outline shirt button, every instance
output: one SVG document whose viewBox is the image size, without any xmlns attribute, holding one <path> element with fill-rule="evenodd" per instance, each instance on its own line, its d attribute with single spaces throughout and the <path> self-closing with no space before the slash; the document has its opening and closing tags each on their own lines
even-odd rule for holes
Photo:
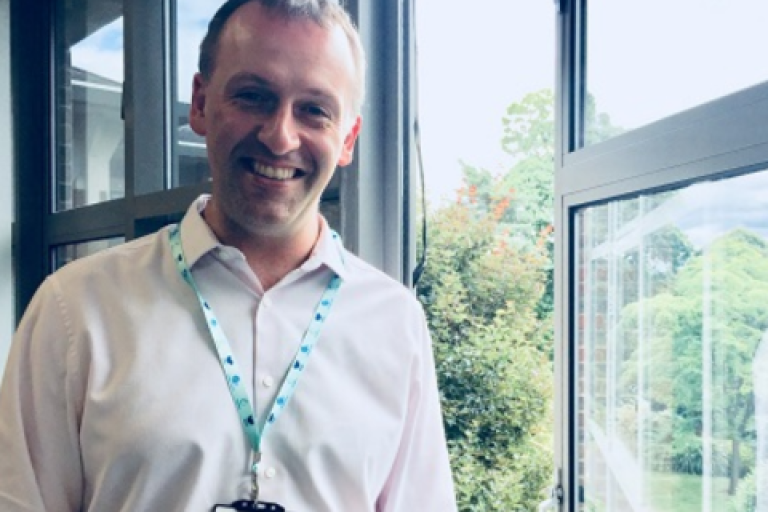
<svg viewBox="0 0 768 512">
<path fill-rule="evenodd" d="M 271 479 L 275 477 L 276 473 L 276 471 L 274 467 L 270 467 L 265 470 L 265 477 L 269 479 Z"/>
<path fill-rule="evenodd" d="M 271 307 L 272 303 L 270 299 L 267 297 L 263 297 L 261 303 L 265 308 L 267 308 Z"/>
<path fill-rule="evenodd" d="M 262 383 L 264 387 L 269 388 L 274 384 L 274 378 L 270 376 L 266 376 L 262 379 Z"/>
</svg>

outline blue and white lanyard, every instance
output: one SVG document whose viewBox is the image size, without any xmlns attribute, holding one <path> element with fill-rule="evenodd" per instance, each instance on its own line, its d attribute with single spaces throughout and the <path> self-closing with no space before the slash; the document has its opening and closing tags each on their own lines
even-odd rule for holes
<svg viewBox="0 0 768 512">
<path fill-rule="evenodd" d="M 196 294 L 202 309 L 235 405 L 241 420 L 241 424 L 249 440 L 253 450 L 252 477 L 252 499 L 258 502 L 258 467 L 261 457 L 261 442 L 271 425 L 274 424 L 292 396 L 300 377 L 306 366 L 309 357 L 319 337 L 321 329 L 328 315 L 341 284 L 341 278 L 334 274 L 318 304 L 308 327 L 261 432 L 256 424 L 254 412 L 229 342 L 210 306 L 203 297 L 186 262 L 182 247 L 179 226 L 175 225 L 170 228 L 169 236 L 172 253 L 178 270 L 181 276 Z M 334 234 L 334 238 L 338 240 L 338 236 Z"/>
</svg>

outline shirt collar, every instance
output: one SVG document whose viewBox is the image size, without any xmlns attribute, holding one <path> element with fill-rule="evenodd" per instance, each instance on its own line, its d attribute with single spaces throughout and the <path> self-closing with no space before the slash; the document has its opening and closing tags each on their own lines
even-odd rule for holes
<svg viewBox="0 0 768 512">
<path fill-rule="evenodd" d="M 338 234 L 330 228 L 325 218 L 321 214 L 320 219 L 321 226 L 318 240 L 310 256 L 300 268 L 308 272 L 317 268 L 322 264 L 326 266 L 341 278 L 346 279 L 347 275 L 347 271 L 345 263 L 345 250 L 343 246 L 342 241 Z"/>
<path fill-rule="evenodd" d="M 202 213 L 210 199 L 210 194 L 202 194 L 190 206 L 181 222 L 181 241 L 187 263 L 190 269 L 194 267 L 195 263 L 206 254 L 222 245 L 204 219 Z M 300 267 L 306 273 L 325 265 L 344 280 L 347 274 L 345 266 L 345 252 L 340 237 L 330 227 L 325 219 L 321 214 L 320 219 L 321 226 L 318 240 L 310 256 Z"/>
<path fill-rule="evenodd" d="M 202 216 L 202 212 L 210 199 L 210 195 L 204 194 L 196 199 L 190 206 L 181 222 L 180 230 L 182 246 L 187 264 L 191 270 L 197 261 L 209 252 L 222 245 Z"/>
</svg>

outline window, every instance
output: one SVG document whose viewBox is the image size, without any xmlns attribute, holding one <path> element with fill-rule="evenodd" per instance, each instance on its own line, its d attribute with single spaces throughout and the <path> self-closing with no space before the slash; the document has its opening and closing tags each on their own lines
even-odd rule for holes
<svg viewBox="0 0 768 512">
<path fill-rule="evenodd" d="M 197 61 L 200 45 L 210 20 L 218 7 L 219 3 L 203 0 L 175 0 L 176 17 L 175 36 L 176 67 L 175 72 L 175 99 L 174 103 L 176 124 L 175 171 L 172 182 L 173 187 L 199 183 L 209 180 L 209 172 L 204 138 L 194 133 L 190 127 L 188 119 L 193 76 L 197 69 Z"/>
<path fill-rule="evenodd" d="M 703 2 L 694 7 L 645 4 L 623 8 L 621 16 L 605 3 L 579 2 L 564 4 L 560 12 L 562 109 L 558 121 L 556 297 L 557 427 L 555 459 L 566 511 L 645 511 L 750 510 L 761 500 L 766 461 L 763 439 L 762 348 L 768 321 L 764 313 L 768 240 L 765 189 L 768 184 L 768 75 L 764 66 L 749 64 L 759 33 L 749 27 L 763 4 L 744 2 L 723 12 L 717 2 Z"/>
<path fill-rule="evenodd" d="M 122 6 L 120 2 L 104 0 L 79 0 L 75 2 L 57 2 L 55 37 L 55 65 L 56 167 L 54 193 L 54 211 L 61 211 L 123 197 L 125 192 L 124 134 L 121 107 L 123 76 L 123 25 Z"/>
<path fill-rule="evenodd" d="M 585 109 L 596 113 L 586 116 L 585 144 L 592 144 L 623 131 L 634 129 L 687 109 L 768 80 L 768 66 L 761 50 L 768 42 L 762 23 L 768 16 L 768 5 L 759 0 L 741 0 L 727 4 L 714 0 L 701 1 L 689 0 L 670 2 L 655 0 L 639 3 L 604 1 L 590 1 L 587 18 L 586 41 L 587 62 L 586 75 L 588 98 Z"/>
<path fill-rule="evenodd" d="M 125 241 L 123 237 L 115 237 L 110 239 L 96 240 L 72 244 L 61 245 L 54 248 L 54 259 L 53 268 L 57 269 L 76 259 L 90 255 L 105 249 L 119 245 Z"/>
<path fill-rule="evenodd" d="M 670 191 L 647 194 L 580 209 L 576 216 L 578 294 L 576 298 L 576 382 L 581 393 L 576 397 L 578 454 L 576 479 L 583 492 L 585 510 L 630 510 L 638 507 L 655 510 L 678 510 L 676 503 L 685 503 L 689 510 L 743 510 L 755 494 L 756 477 L 768 460 L 760 451 L 766 441 L 759 422 L 767 403 L 761 395 L 768 343 L 768 314 L 763 310 L 768 296 L 768 223 L 768 172 L 699 183 Z"/>
</svg>

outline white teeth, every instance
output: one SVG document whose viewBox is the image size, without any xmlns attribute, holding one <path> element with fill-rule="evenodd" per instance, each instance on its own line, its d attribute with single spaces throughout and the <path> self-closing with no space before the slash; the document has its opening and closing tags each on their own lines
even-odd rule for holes
<svg viewBox="0 0 768 512">
<path fill-rule="evenodd" d="M 254 173 L 273 179 L 282 180 L 290 179 L 294 176 L 295 170 L 292 168 L 280 168 L 254 163 L 252 169 Z"/>
</svg>

